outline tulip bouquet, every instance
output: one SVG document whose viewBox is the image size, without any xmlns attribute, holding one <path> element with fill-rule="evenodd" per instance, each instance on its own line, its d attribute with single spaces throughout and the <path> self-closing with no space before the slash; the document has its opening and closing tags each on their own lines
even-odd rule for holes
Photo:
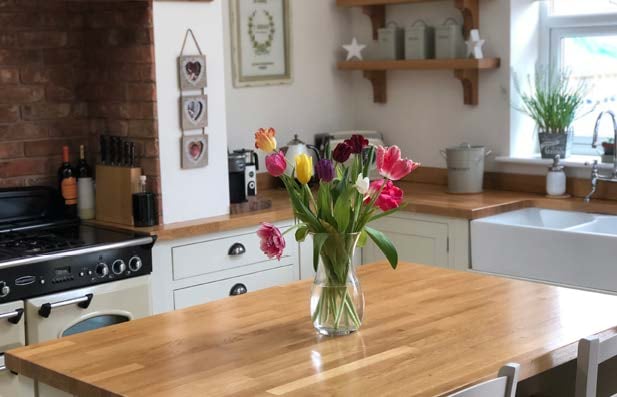
<svg viewBox="0 0 617 397">
<path fill-rule="evenodd" d="M 277 150 L 275 131 L 271 129 L 260 129 L 255 135 L 255 146 L 268 154 L 265 160 L 268 173 L 281 179 L 289 195 L 297 223 L 291 230 L 295 230 L 295 238 L 300 243 L 310 234 L 313 240 L 313 266 L 317 272 L 311 300 L 311 313 L 314 326 L 321 334 L 334 335 L 347 334 L 358 329 L 361 324 L 364 306 L 364 301 L 352 262 L 355 247 L 362 247 L 369 237 L 385 255 L 392 268 L 397 268 L 398 255 L 395 247 L 385 234 L 368 226 L 372 222 L 397 211 L 403 206 L 403 191 L 392 183 L 415 171 L 419 164 L 402 157 L 398 146 L 370 148 L 364 136 L 356 135 L 336 146 L 333 150 L 327 149 L 324 158 L 319 160 L 314 168 L 312 157 L 304 154 L 297 156 L 294 164 L 288 164 L 284 154 Z M 281 232 L 271 224 L 263 223 L 258 232 L 262 249 L 269 258 L 280 258 L 286 245 Z M 376 168 L 382 178 L 370 183 L 368 175 L 376 156 Z M 307 185 L 314 175 L 319 179 L 319 186 L 314 193 Z"/>
</svg>

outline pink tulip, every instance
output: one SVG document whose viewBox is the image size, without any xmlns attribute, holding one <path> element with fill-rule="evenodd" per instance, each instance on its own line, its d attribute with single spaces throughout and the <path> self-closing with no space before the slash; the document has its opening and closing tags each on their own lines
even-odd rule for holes
<svg viewBox="0 0 617 397">
<path fill-rule="evenodd" d="M 282 255 L 285 247 L 286 243 L 279 229 L 272 224 L 263 222 L 257 232 L 258 237 L 261 239 L 260 248 L 267 256 L 270 259 L 276 258 L 280 261 Z"/>
<path fill-rule="evenodd" d="M 411 160 L 401 158 L 401 153 L 398 146 L 392 146 L 388 148 L 384 148 L 382 145 L 377 148 L 376 163 L 378 172 L 383 176 L 391 180 L 400 180 L 412 172 L 420 166 L 420 163 L 416 163 Z"/>
<path fill-rule="evenodd" d="M 266 167 L 269 173 L 274 177 L 278 177 L 284 174 L 286 170 L 287 165 L 285 155 L 279 151 L 267 156 L 265 160 Z"/>
<path fill-rule="evenodd" d="M 399 207 L 403 199 L 404 194 L 402 190 L 394 185 L 391 180 L 387 180 L 385 187 L 381 191 L 384 181 L 385 180 L 378 180 L 371 183 L 369 190 L 369 194 L 364 203 L 366 204 L 370 203 L 372 196 L 381 190 L 379 197 L 375 200 L 375 205 L 383 211 L 394 209 Z"/>
</svg>

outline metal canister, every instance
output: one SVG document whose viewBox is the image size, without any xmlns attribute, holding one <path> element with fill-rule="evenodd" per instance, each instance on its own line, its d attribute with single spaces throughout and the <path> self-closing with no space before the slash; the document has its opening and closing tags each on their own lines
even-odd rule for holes
<svg viewBox="0 0 617 397">
<path fill-rule="evenodd" d="M 486 156 L 490 155 L 491 151 L 487 151 L 484 146 L 474 146 L 464 143 L 457 146 L 451 147 L 441 151 L 442 156 L 446 159 L 448 171 L 448 193 L 463 194 L 479 193 L 483 191 L 484 161 Z"/>
</svg>

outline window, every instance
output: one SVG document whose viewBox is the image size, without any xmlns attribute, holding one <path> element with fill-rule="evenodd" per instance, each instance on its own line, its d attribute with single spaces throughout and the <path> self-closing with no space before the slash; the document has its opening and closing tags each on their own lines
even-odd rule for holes
<svg viewBox="0 0 617 397">
<path fill-rule="evenodd" d="M 591 148 L 592 136 L 596 119 L 600 111 L 607 110 L 617 111 L 617 0 L 554 0 L 546 2 L 543 9 L 544 53 L 553 68 L 561 68 L 569 71 L 574 84 L 584 82 L 588 88 L 588 93 L 583 111 L 584 115 L 573 124 L 574 136 L 573 154 L 602 154 L 601 145 L 596 149 Z M 613 129 L 608 118 L 599 126 L 600 141 L 613 137 Z"/>
</svg>

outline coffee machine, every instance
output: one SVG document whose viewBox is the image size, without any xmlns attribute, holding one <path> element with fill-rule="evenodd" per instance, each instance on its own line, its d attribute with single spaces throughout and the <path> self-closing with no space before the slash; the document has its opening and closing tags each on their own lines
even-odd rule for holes
<svg viewBox="0 0 617 397">
<path fill-rule="evenodd" d="M 255 151 L 248 149 L 241 149 L 228 154 L 230 193 L 230 199 L 231 203 L 241 203 L 246 201 L 248 197 L 256 196 L 257 192 L 257 183 L 256 176 L 258 169 L 258 156 Z"/>
</svg>

